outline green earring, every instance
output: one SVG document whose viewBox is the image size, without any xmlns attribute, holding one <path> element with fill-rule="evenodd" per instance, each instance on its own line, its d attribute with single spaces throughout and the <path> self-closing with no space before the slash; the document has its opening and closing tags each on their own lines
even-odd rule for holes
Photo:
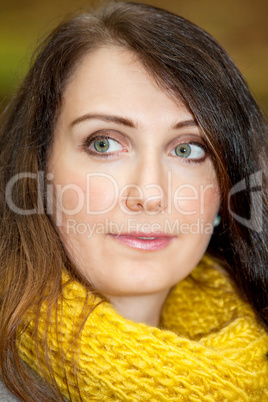
<svg viewBox="0 0 268 402">
<path fill-rule="evenodd" d="M 216 227 L 220 224 L 221 220 L 221 218 L 219 214 L 217 214 L 217 216 L 215 218 L 214 223 L 214 227 Z"/>
</svg>

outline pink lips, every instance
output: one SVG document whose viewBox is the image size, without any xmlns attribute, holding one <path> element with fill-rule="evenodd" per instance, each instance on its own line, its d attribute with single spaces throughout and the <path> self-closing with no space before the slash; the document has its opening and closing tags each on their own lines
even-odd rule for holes
<svg viewBox="0 0 268 402">
<path fill-rule="evenodd" d="M 176 236 L 171 236 L 164 234 L 137 233 L 131 233 L 127 234 L 123 234 L 119 235 L 110 234 L 116 241 L 129 247 L 138 249 L 146 251 L 155 251 L 160 250 L 168 246 L 171 242 Z"/>
</svg>

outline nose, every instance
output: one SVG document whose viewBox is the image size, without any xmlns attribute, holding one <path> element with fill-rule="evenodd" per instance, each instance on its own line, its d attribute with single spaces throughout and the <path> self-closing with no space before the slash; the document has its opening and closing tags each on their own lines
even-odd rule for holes
<svg viewBox="0 0 268 402">
<path fill-rule="evenodd" d="M 136 164 L 131 167 L 131 176 L 132 182 L 128 184 L 125 196 L 125 203 L 127 210 L 135 212 L 142 211 L 148 214 L 155 214 L 163 212 L 167 206 L 167 175 L 164 170 L 165 170 L 160 158 L 153 156 L 145 157 Z"/>
</svg>

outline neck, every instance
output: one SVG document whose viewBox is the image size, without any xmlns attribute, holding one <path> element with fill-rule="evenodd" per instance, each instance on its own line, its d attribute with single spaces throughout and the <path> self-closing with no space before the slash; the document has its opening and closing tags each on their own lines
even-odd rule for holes
<svg viewBox="0 0 268 402">
<path fill-rule="evenodd" d="M 140 323 L 144 323 L 148 325 L 158 327 L 162 308 L 169 291 L 169 289 L 159 293 L 155 294 L 127 296 L 109 297 L 110 301 L 113 306 L 124 318 L 129 319 L 135 322 Z"/>
</svg>

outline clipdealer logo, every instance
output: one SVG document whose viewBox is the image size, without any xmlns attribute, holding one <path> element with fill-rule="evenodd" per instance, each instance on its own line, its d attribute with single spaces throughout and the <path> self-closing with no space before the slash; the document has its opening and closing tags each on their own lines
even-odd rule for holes
<svg viewBox="0 0 268 402">
<path fill-rule="evenodd" d="M 41 171 L 37 173 L 26 172 L 18 174 L 11 178 L 6 187 L 6 201 L 10 209 L 17 214 L 22 215 L 43 214 L 45 209 L 43 205 L 46 205 L 46 214 L 55 216 L 55 221 L 57 226 L 62 226 L 63 222 L 63 216 L 74 216 L 84 210 L 87 215 L 94 216 L 104 215 L 110 212 L 115 208 L 119 207 L 121 211 L 129 216 L 141 215 L 142 211 L 134 211 L 126 207 L 127 193 L 134 189 L 138 195 L 129 197 L 133 199 L 144 199 L 144 205 L 155 200 L 166 201 L 166 210 L 161 212 L 162 215 L 169 215 L 173 213 L 174 209 L 180 214 L 185 216 L 197 214 L 197 209 L 188 207 L 192 201 L 197 205 L 201 215 L 204 214 L 206 192 L 214 188 L 213 184 L 195 186 L 191 184 L 182 184 L 176 188 L 172 188 L 172 172 L 167 173 L 167 195 L 159 184 L 147 184 L 143 189 L 135 184 L 128 184 L 120 187 L 112 175 L 101 173 L 87 173 L 85 176 L 85 186 L 82 188 L 75 183 L 61 184 L 53 184 L 53 174 Z M 23 179 L 32 180 L 36 180 L 36 190 L 38 193 L 38 201 L 35 208 L 23 209 L 18 206 L 14 201 L 12 196 L 14 187 Z M 99 210 L 93 210 L 92 205 L 95 197 L 91 193 L 91 180 L 102 180 L 102 187 L 109 186 L 109 200 L 110 204 L 103 209 Z M 66 192 L 72 193 L 76 201 L 72 207 L 66 208 L 63 201 Z M 147 197 L 144 196 L 144 190 L 154 191 L 154 195 Z M 146 209 L 146 215 L 156 215 L 159 211 L 151 211 Z"/>
<path fill-rule="evenodd" d="M 6 203 L 12 211 L 19 215 L 43 214 L 45 210 L 44 205 L 46 202 L 46 211 L 50 216 L 56 212 L 56 226 L 62 226 L 63 222 L 63 215 L 74 215 L 78 213 L 86 206 L 88 215 L 102 215 L 107 213 L 113 209 L 120 198 L 124 199 L 124 191 L 132 186 L 136 188 L 139 186 L 129 184 L 120 190 L 115 180 L 112 176 L 99 173 L 93 173 L 87 174 L 87 192 L 85 194 L 82 188 L 75 184 L 70 184 L 63 186 L 57 184 L 53 185 L 53 174 L 49 173 L 46 176 L 44 171 L 40 171 L 36 173 L 26 172 L 17 174 L 10 179 L 6 187 L 5 195 Z M 228 201 L 228 208 L 231 216 L 242 225 L 256 232 L 261 232 L 263 228 L 262 171 L 258 171 L 237 183 L 229 192 Z M 196 211 L 187 211 L 180 209 L 180 200 L 184 201 L 199 200 L 201 216 L 203 213 L 205 193 L 212 185 L 201 187 L 198 192 L 194 186 L 184 184 L 176 189 L 172 193 L 171 184 L 171 175 L 168 171 L 167 181 L 168 193 L 168 209 L 167 214 L 171 214 L 173 208 L 182 215 L 194 215 Z M 91 200 L 90 193 L 90 179 L 93 177 L 103 177 L 110 181 L 114 189 L 114 199 L 112 204 L 107 210 L 99 211 L 92 211 L 90 207 Z M 38 196 L 36 208 L 28 209 L 23 209 L 16 205 L 12 197 L 13 189 L 17 182 L 25 178 L 35 180 Z M 249 210 L 250 216 L 248 219 L 236 212 L 232 210 L 232 206 L 231 197 L 243 191 L 247 191 L 250 195 L 251 204 Z M 65 209 L 62 202 L 65 191 L 73 191 L 77 197 L 77 205 L 71 210 Z M 154 188 L 158 193 L 157 198 L 163 197 L 163 189 L 158 185 L 151 184 L 149 188 Z M 186 197 L 182 195 L 185 188 L 192 193 Z M 126 212 L 123 203 L 119 205 L 123 212 Z M 137 215 L 137 213 L 131 213 L 127 211 L 127 215 Z M 138 188 L 140 194 L 142 197 L 142 189 Z"/>
<path fill-rule="evenodd" d="M 263 209 L 262 192 L 262 171 L 258 171 L 250 176 L 248 180 L 244 179 L 237 183 L 231 190 L 228 197 L 228 206 L 231 216 L 237 221 L 244 226 L 250 229 L 259 233 L 262 232 L 263 226 L 263 222 L 262 213 Z M 236 194 L 237 194 L 243 191 L 248 191 L 250 195 L 251 204 L 250 211 L 250 215 L 249 219 L 244 218 L 231 210 L 231 197 Z"/>
<path fill-rule="evenodd" d="M 107 218 L 102 222 L 97 222 L 93 223 L 87 222 L 78 222 L 74 219 L 70 218 L 66 220 L 66 233 L 69 235 L 76 235 L 85 236 L 90 239 L 94 234 L 101 235 L 99 234 L 115 233 L 118 235 L 123 234 L 131 234 L 133 231 L 147 233 L 156 233 L 162 232 L 175 235 L 182 234 L 212 234 L 214 229 L 213 225 L 201 219 L 197 219 L 197 221 L 192 223 L 180 222 L 179 218 L 171 222 L 166 218 L 161 225 L 157 222 L 152 223 L 146 222 L 140 223 L 135 219 L 128 219 L 123 222 L 113 222 Z"/>
</svg>

